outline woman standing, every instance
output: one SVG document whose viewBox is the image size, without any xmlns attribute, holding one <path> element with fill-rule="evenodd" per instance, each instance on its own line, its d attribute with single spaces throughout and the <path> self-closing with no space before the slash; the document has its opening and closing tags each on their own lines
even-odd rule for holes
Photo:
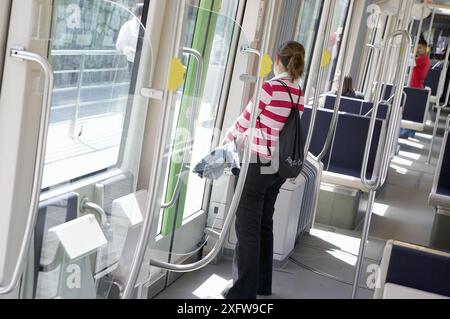
<svg viewBox="0 0 450 319">
<path fill-rule="evenodd" d="M 277 174 L 263 174 L 262 167 L 271 165 L 270 161 L 277 145 L 278 138 L 288 118 L 291 111 L 303 112 L 303 93 L 298 83 L 304 72 L 304 65 L 305 51 L 303 46 L 297 42 L 292 41 L 284 44 L 278 52 L 275 60 L 274 69 L 275 77 L 263 84 L 259 107 L 257 111 L 259 116 L 256 127 L 255 136 L 251 146 L 252 152 L 252 157 L 242 195 L 236 215 L 236 224 L 237 244 L 235 248 L 233 267 L 233 286 L 223 293 L 225 299 L 256 299 L 257 295 L 272 295 L 273 232 L 273 217 L 275 203 L 281 187 L 287 181 Z M 246 137 L 250 124 L 252 104 L 251 101 L 227 135 L 229 141 Z"/>
</svg>

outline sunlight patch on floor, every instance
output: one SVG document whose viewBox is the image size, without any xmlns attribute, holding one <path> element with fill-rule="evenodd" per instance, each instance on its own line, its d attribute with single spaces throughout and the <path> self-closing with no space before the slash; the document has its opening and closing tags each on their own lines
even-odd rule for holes
<svg viewBox="0 0 450 319">
<path fill-rule="evenodd" d="M 357 257 L 348 253 L 338 250 L 334 249 L 332 250 L 327 250 L 326 252 L 335 258 L 340 260 L 351 266 L 355 266 L 357 262 Z"/>
<path fill-rule="evenodd" d="M 320 239 L 329 243 L 343 251 L 352 254 L 357 255 L 359 251 L 360 238 L 346 235 L 339 234 L 332 232 L 315 229 L 312 229 L 310 232 L 311 235 L 320 238 Z"/>
<path fill-rule="evenodd" d="M 391 168 L 396 170 L 396 172 L 400 174 L 405 175 L 408 173 L 408 169 L 405 168 L 394 164 L 390 164 L 390 166 Z"/>
<path fill-rule="evenodd" d="M 400 139 L 399 142 L 399 144 L 401 144 L 409 146 L 420 150 L 424 149 L 424 145 L 420 143 L 417 143 L 420 141 L 416 140 L 412 140 Z"/>
<path fill-rule="evenodd" d="M 400 151 L 399 154 L 399 156 L 405 157 L 409 159 L 414 160 L 416 161 L 420 159 L 421 155 L 420 154 L 403 151 Z"/>
<path fill-rule="evenodd" d="M 432 135 L 428 134 L 427 134 L 416 132 L 416 137 L 419 137 L 427 140 L 431 140 L 432 139 Z"/>
<path fill-rule="evenodd" d="M 374 203 L 373 209 L 373 213 L 377 215 L 382 217 L 386 215 L 386 213 L 390 207 L 391 206 L 378 203 Z"/>
<path fill-rule="evenodd" d="M 409 160 L 402 158 L 398 157 L 396 157 L 390 162 L 395 163 L 401 165 L 402 165 L 410 167 L 413 165 L 413 162 Z"/>
<path fill-rule="evenodd" d="M 210 277 L 197 288 L 193 293 L 196 296 L 202 299 L 208 297 L 219 295 L 227 286 L 229 282 L 229 281 L 215 274 L 214 274 Z"/>
</svg>

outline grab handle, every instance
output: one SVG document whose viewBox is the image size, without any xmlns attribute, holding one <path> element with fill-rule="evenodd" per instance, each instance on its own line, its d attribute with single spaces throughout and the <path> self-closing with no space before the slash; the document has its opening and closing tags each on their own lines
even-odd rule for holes
<svg viewBox="0 0 450 319">
<path fill-rule="evenodd" d="M 308 132 L 306 140 L 304 147 L 304 163 L 306 161 L 310 148 L 314 131 L 318 109 L 319 104 L 320 92 L 319 88 L 323 78 L 324 74 L 324 68 L 321 64 L 321 61 L 317 61 L 314 65 L 313 75 L 318 73 L 315 84 L 315 90 L 313 100 L 310 123 Z M 327 13 L 327 22 L 325 26 L 325 30 L 322 42 L 315 53 L 319 54 L 323 56 L 324 49 L 328 42 L 327 35 L 331 32 L 333 14 L 336 4 L 336 0 L 329 0 L 325 5 L 324 10 L 328 10 Z M 305 101 L 309 101 L 309 88 L 307 88 L 307 93 L 305 97 Z"/>
<path fill-rule="evenodd" d="M 31 241 L 37 217 L 38 211 L 39 198 L 42 182 L 43 171 L 45 156 L 45 149 L 47 138 L 50 110 L 52 103 L 52 92 L 54 79 L 52 66 L 48 60 L 39 54 L 27 51 L 23 49 L 17 49 L 11 48 L 10 53 L 11 57 L 38 63 L 44 71 L 44 81 L 43 102 L 39 125 L 39 129 L 37 143 L 36 158 L 34 166 L 33 175 L 31 196 L 27 219 L 25 228 L 25 232 L 21 243 L 19 253 L 12 276 L 9 282 L 5 285 L 0 285 L 0 295 L 11 293 L 17 285 L 22 274 L 23 268 Z"/>
<path fill-rule="evenodd" d="M 332 142 L 337 126 L 339 116 L 339 112 L 340 104 L 344 87 L 345 76 L 343 71 L 348 60 L 350 56 L 349 51 L 349 45 L 350 39 L 349 34 L 350 30 L 349 26 L 352 26 L 353 14 L 350 14 L 346 23 L 347 27 L 347 38 L 343 45 L 343 58 L 341 72 L 339 80 L 339 87 L 337 93 L 333 110 L 333 114 L 332 118 L 324 146 L 317 158 L 321 161 L 328 152 L 331 146 Z M 350 8 L 348 12 L 352 12 L 352 8 Z M 351 5 L 354 6 L 355 2 L 353 1 Z"/>
<path fill-rule="evenodd" d="M 182 52 L 192 56 L 196 59 L 198 64 L 197 71 L 196 81 L 194 93 L 195 97 L 195 101 L 193 105 L 193 109 L 191 113 L 190 123 L 188 132 L 193 135 L 195 123 L 195 116 L 197 113 L 198 105 L 201 99 L 200 94 L 202 78 L 203 77 L 204 61 L 202 56 L 200 52 L 192 48 L 185 47 Z M 183 184 L 184 178 L 188 175 L 189 171 L 185 170 L 186 163 L 185 163 L 189 148 L 189 138 L 187 138 L 184 146 L 184 150 L 182 164 L 180 173 L 178 177 L 174 192 L 170 200 L 166 202 L 161 204 L 161 208 L 164 209 L 172 208 L 177 202 L 179 198 L 181 192 L 181 188 Z"/>
<path fill-rule="evenodd" d="M 361 173 L 361 182 L 368 190 L 376 190 L 383 184 L 380 182 L 384 180 L 388 170 L 383 166 L 388 166 L 389 157 L 396 131 L 397 124 L 401 110 L 401 103 L 403 95 L 403 82 L 404 76 L 398 76 L 397 81 L 394 85 L 395 90 L 394 99 L 392 106 L 386 137 L 387 145 L 385 145 L 382 153 L 381 162 L 378 169 L 380 174 L 373 176 L 371 182 L 367 178 L 367 171 L 374 131 L 379 107 L 381 103 L 381 97 L 384 90 L 382 81 L 387 71 L 387 66 L 389 61 L 388 56 L 389 58 L 392 48 L 392 41 L 397 37 L 402 37 L 402 42 L 406 42 L 406 45 L 402 47 L 407 48 L 411 47 L 412 40 L 410 34 L 405 30 L 400 30 L 391 34 L 388 38 L 388 43 L 383 55 L 381 64 L 382 66 L 380 77 L 380 81 L 378 81 L 375 97 L 375 103 L 372 112 L 366 142 Z M 403 54 L 402 69 L 401 75 L 406 72 L 408 60 L 408 55 L 405 51 Z"/>
</svg>

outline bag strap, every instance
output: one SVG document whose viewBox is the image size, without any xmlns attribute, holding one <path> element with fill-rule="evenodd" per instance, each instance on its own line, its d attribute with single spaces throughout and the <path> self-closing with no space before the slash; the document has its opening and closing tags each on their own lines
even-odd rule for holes
<svg viewBox="0 0 450 319">
<path fill-rule="evenodd" d="M 296 105 L 294 104 L 294 100 L 291 93 L 288 85 L 284 82 L 280 80 L 276 80 L 274 81 L 278 82 L 283 85 L 286 89 L 291 101 L 292 106 L 291 109 L 291 113 L 294 108 L 298 110 L 301 98 L 301 96 L 299 93 L 299 97 Z M 269 155 L 272 156 L 272 153 L 270 147 L 268 146 L 268 142 L 264 135 L 264 134 L 261 130 L 261 134 L 266 143 L 266 146 L 268 150 Z M 260 116 L 262 115 L 263 111 L 261 111 L 257 118 L 261 128 L 261 123 Z M 300 86 L 299 85 L 299 90 L 301 90 Z"/>
<path fill-rule="evenodd" d="M 280 83 L 286 88 L 287 92 L 288 93 L 291 100 L 292 106 L 293 109 L 294 107 L 298 110 L 300 102 L 301 97 L 300 93 L 298 99 L 297 104 L 294 104 L 294 101 L 288 85 L 284 82 L 280 80 L 275 80 Z M 300 90 L 300 85 L 299 88 Z"/>
</svg>

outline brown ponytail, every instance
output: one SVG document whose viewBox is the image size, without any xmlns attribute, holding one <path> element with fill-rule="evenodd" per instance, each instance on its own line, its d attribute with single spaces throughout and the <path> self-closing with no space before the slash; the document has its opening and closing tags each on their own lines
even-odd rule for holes
<svg viewBox="0 0 450 319">
<path fill-rule="evenodd" d="M 282 46 L 279 50 L 277 54 L 282 64 L 287 70 L 292 81 L 298 80 L 302 77 L 304 73 L 305 63 L 305 50 L 303 46 L 299 43 L 295 41 L 289 41 Z"/>
</svg>

